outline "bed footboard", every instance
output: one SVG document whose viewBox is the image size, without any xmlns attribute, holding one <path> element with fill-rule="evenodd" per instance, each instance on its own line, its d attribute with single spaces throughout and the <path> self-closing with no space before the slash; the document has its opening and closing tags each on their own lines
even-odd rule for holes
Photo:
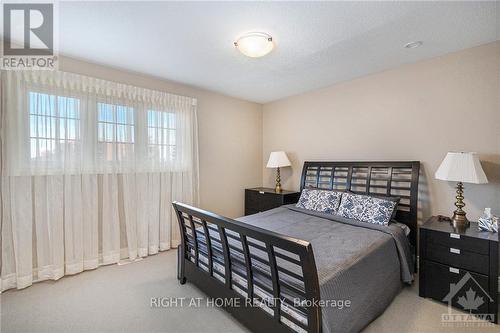
<svg viewBox="0 0 500 333">
<path fill-rule="evenodd" d="M 321 312 L 318 304 L 320 295 L 317 271 L 311 244 L 305 241 L 285 236 L 238 221 L 223 217 L 182 203 L 174 202 L 173 206 L 177 215 L 181 236 L 178 260 L 178 279 L 183 284 L 187 281 L 194 284 L 208 295 L 213 298 L 241 322 L 255 332 L 273 331 L 278 332 L 321 332 Z"/>
</svg>

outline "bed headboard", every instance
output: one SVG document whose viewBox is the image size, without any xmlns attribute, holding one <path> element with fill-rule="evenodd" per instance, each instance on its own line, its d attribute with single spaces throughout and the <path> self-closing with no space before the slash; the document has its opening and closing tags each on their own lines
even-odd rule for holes
<svg viewBox="0 0 500 333">
<path fill-rule="evenodd" d="M 416 246 L 417 220 L 418 184 L 420 161 L 373 161 L 353 162 L 345 161 L 335 162 L 329 161 L 325 162 L 308 161 L 304 162 L 301 180 L 301 190 L 307 187 L 312 187 L 322 189 L 349 190 L 355 193 L 366 194 L 374 194 L 380 196 L 396 196 L 401 198 L 396 216 L 396 220 L 409 226 L 411 230 L 410 241 L 412 245 Z"/>
</svg>

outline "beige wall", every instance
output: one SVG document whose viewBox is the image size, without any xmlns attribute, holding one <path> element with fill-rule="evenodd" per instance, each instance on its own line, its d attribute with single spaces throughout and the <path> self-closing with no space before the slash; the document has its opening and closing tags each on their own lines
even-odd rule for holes
<svg viewBox="0 0 500 333">
<path fill-rule="evenodd" d="M 282 171 L 282 183 L 286 189 L 298 189 L 302 163 L 306 160 L 421 160 L 423 169 L 420 186 L 421 214 L 424 218 L 432 214 L 448 214 L 453 208 L 453 184 L 434 180 L 433 173 L 448 150 L 478 151 L 491 184 L 485 185 L 466 185 L 466 203 L 470 218 L 477 218 L 484 207 L 491 207 L 500 214 L 500 101 L 499 71 L 500 65 L 500 42 L 497 42 L 339 84 L 327 88 L 262 105 L 244 101 L 190 86 L 63 57 L 59 69 L 100 78 L 198 98 L 201 207 L 232 217 L 243 215 L 243 188 L 262 185 L 272 186 L 275 173 L 262 167 L 272 150 L 286 150 L 294 165 Z"/>
<path fill-rule="evenodd" d="M 235 217 L 242 216 L 244 211 L 244 187 L 260 186 L 262 179 L 262 105 L 244 101 L 208 91 L 135 73 L 123 71 L 63 57 L 60 63 L 61 70 L 157 90 L 194 97 L 198 99 L 199 152 L 200 156 L 200 191 L 201 207 L 229 217 Z"/>
<path fill-rule="evenodd" d="M 491 184 L 485 185 L 466 185 L 465 196 L 469 218 L 476 219 L 484 207 L 492 207 L 498 215 L 500 210 L 500 41 L 402 67 L 264 105 L 263 120 L 263 165 L 272 150 L 284 150 L 288 153 L 293 166 L 282 170 L 282 184 L 285 189 L 298 189 L 302 164 L 306 160 L 421 160 L 423 170 L 420 181 L 421 217 L 425 218 L 432 214 L 449 214 L 454 208 L 454 184 L 436 180 L 432 176 L 448 150 L 478 151 Z M 263 183 L 269 186 L 273 185 L 274 173 L 264 168 Z"/>
</svg>

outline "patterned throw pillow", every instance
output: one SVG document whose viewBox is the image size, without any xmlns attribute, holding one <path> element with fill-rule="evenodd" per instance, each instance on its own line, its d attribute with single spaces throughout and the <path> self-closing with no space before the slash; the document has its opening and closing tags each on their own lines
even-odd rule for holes
<svg viewBox="0 0 500 333">
<path fill-rule="evenodd" d="M 392 214 L 395 209 L 397 202 L 392 201 L 365 195 L 362 195 L 350 193 L 344 193 L 337 214 L 343 217 L 353 219 L 360 221 L 382 225 L 388 225 L 391 219 Z"/>
<path fill-rule="evenodd" d="M 392 201 L 396 203 L 395 207 L 391 216 L 390 222 L 389 223 L 395 219 L 398 211 L 398 205 L 400 201 L 401 198 L 396 196 L 387 196 L 380 194 L 375 193 L 372 193 L 368 194 L 363 194 L 363 195 L 377 198 L 385 200 Z M 350 191 L 346 191 L 352 194 L 356 194 L 357 193 Z"/>
<path fill-rule="evenodd" d="M 339 205 L 341 200 L 342 192 L 332 191 L 328 190 L 310 189 L 303 189 L 300 197 L 296 207 L 331 214 L 333 214 L 337 212 Z"/>
</svg>

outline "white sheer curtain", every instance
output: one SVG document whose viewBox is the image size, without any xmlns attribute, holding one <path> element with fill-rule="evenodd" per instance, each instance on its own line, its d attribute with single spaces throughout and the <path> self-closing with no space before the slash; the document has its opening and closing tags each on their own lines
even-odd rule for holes
<svg viewBox="0 0 500 333">
<path fill-rule="evenodd" d="M 196 99 L 164 93 L 63 72 L 39 71 L 3 71 L 1 75 L 2 90 L 1 145 L 2 158 L 1 195 L 1 290 L 26 287 L 36 281 L 59 278 L 67 274 L 73 274 L 105 264 L 117 263 L 120 259 L 142 257 L 179 245 L 179 235 L 171 204 L 175 200 L 196 204 L 198 200 L 198 164 Z"/>
</svg>

